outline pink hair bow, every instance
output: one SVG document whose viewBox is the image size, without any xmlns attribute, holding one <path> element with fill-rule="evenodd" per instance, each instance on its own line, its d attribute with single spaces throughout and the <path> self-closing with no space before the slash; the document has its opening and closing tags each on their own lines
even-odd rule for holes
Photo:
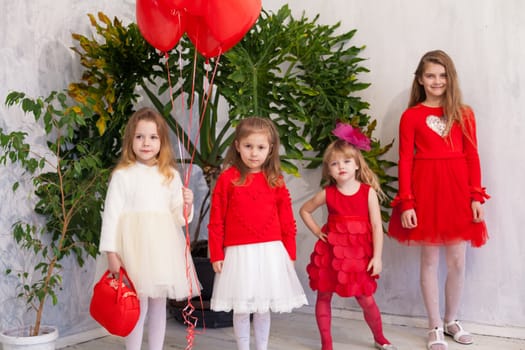
<svg viewBox="0 0 525 350">
<path fill-rule="evenodd" d="M 331 132 L 339 138 L 347 142 L 360 150 L 369 151 L 371 150 L 370 139 L 359 130 L 359 128 L 355 128 L 348 124 L 342 123 L 337 123 L 335 129 Z"/>
</svg>

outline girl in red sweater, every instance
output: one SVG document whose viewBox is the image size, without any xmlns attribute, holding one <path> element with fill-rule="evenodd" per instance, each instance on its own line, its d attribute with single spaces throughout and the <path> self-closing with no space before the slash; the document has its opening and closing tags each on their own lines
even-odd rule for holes
<svg viewBox="0 0 525 350">
<path fill-rule="evenodd" d="M 227 312 L 233 310 L 233 324 L 238 350 L 249 350 L 250 340 L 250 314 L 253 313 L 254 333 L 257 350 L 267 350 L 270 325 L 270 311 L 279 312 L 289 312 L 294 308 L 307 304 L 306 296 L 294 269 L 294 262 L 296 258 L 296 225 L 293 215 L 290 196 L 281 174 L 279 155 L 279 135 L 272 121 L 266 118 L 252 117 L 241 120 L 236 129 L 233 142 L 228 150 L 224 163 L 225 168 L 219 177 L 213 191 L 209 226 L 209 245 L 211 262 L 216 273 L 210 309 Z"/>
<path fill-rule="evenodd" d="M 367 323 L 373 334 L 375 348 L 385 350 L 393 350 L 397 349 L 383 335 L 381 315 L 373 295 L 377 287 L 376 281 L 382 269 L 383 232 L 378 194 L 382 195 L 378 179 L 365 161 L 359 149 L 370 150 L 370 140 L 350 125 L 339 123 L 333 133 L 341 138 L 331 143 L 326 150 L 323 157 L 323 177 L 329 184 L 301 206 L 300 214 L 305 224 L 318 239 L 307 268 L 311 288 L 318 291 L 315 309 L 316 318 L 321 338 L 322 350 L 332 350 L 331 321 L 331 301 L 334 292 L 343 297 L 355 297 L 362 309 Z M 325 205 L 328 210 L 327 222 L 322 228 L 314 218 L 312 212 Z"/>
<path fill-rule="evenodd" d="M 482 204 L 489 197 L 481 186 L 481 172 L 476 137 L 476 125 L 473 111 L 462 103 L 455 67 L 450 57 L 442 50 L 427 52 L 421 59 L 415 73 L 408 108 L 402 115 L 399 128 L 399 192 L 392 203 L 393 209 L 388 233 L 402 243 L 421 245 L 420 273 L 422 294 L 427 312 L 429 328 L 427 346 L 429 350 L 447 350 L 447 344 L 444 339 L 444 334 L 451 336 L 457 343 L 468 344 L 473 342 L 471 334 L 465 331 L 456 319 L 464 282 L 466 241 L 475 247 L 482 246 L 488 238 Z M 439 305 L 438 273 L 440 246 L 445 246 L 446 264 L 448 268 L 445 289 L 445 305 L 444 324 L 441 320 Z"/>
</svg>

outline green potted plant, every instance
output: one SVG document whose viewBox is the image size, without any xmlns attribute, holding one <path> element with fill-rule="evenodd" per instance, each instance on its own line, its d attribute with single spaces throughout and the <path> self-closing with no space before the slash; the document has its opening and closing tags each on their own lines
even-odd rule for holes
<svg viewBox="0 0 525 350">
<path fill-rule="evenodd" d="M 59 301 L 62 284 L 61 268 L 63 259 L 68 256 L 73 255 L 79 265 L 83 266 L 86 256 L 96 256 L 98 242 L 99 216 L 108 172 L 102 167 L 98 152 L 93 152 L 91 146 L 82 142 L 73 142 L 75 131 L 80 125 L 85 125 L 86 119 L 93 114 L 87 106 L 71 105 L 65 92 L 52 92 L 48 97 L 32 99 L 19 92 L 10 92 L 6 98 L 6 106 L 19 105 L 24 112 L 32 114 L 34 121 L 42 126 L 45 134 L 45 149 L 38 152 L 26 141 L 27 133 L 23 131 L 13 131 L 8 133 L 0 128 L 0 166 L 17 166 L 24 170 L 24 176 L 12 184 L 13 191 L 19 191 L 28 188 L 26 196 L 34 201 L 34 213 L 27 219 L 16 221 L 12 228 L 13 237 L 20 249 L 24 250 L 30 254 L 32 264 L 23 271 L 8 268 L 5 274 L 17 277 L 19 282 L 18 297 L 24 300 L 29 311 L 34 312 L 34 321 L 29 325 L 4 331 L 0 335 L 0 341 L 4 343 L 4 349 L 17 349 L 20 343 L 24 349 L 31 349 L 30 344 L 34 344 L 40 349 L 54 349 L 54 342 L 58 335 L 56 327 L 48 326 L 43 324 L 46 307 L 50 303 L 55 306 Z M 37 344 L 42 339 L 50 344 L 46 345 Z M 28 182 L 20 187 L 20 183 L 24 178 Z"/>
</svg>

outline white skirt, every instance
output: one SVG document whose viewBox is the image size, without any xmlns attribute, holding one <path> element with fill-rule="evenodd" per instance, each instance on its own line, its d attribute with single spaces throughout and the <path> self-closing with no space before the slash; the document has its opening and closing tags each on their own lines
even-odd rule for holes
<svg viewBox="0 0 525 350">
<path fill-rule="evenodd" d="M 215 275 L 211 306 L 211 310 L 228 312 L 232 310 L 236 313 L 272 312 L 289 312 L 293 309 L 308 304 L 304 291 L 295 271 L 294 265 L 281 241 L 272 241 L 263 243 L 249 244 L 226 247 L 225 256 L 222 272 Z"/>
<path fill-rule="evenodd" d="M 165 297 L 177 300 L 183 300 L 200 294 L 201 286 L 198 280 L 191 255 L 187 246 L 185 236 L 180 227 L 176 225 L 171 215 L 167 215 L 163 213 L 133 213 L 128 215 L 124 215 L 121 219 L 119 228 L 121 233 L 119 254 L 128 273 L 133 282 L 140 297 L 160 298 Z"/>
</svg>

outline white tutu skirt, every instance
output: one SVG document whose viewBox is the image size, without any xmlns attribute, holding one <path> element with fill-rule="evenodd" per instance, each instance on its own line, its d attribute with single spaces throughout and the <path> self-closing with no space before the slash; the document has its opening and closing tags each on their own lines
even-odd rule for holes
<svg viewBox="0 0 525 350">
<path fill-rule="evenodd" d="M 192 258 L 186 243 L 186 239 L 182 230 L 174 221 L 171 215 L 167 215 L 163 213 L 133 213 L 122 217 L 120 223 L 120 246 L 119 253 L 126 269 L 135 286 L 140 297 L 160 298 L 165 297 L 172 299 L 181 300 L 200 294 L 201 286 L 197 278 Z"/>
<path fill-rule="evenodd" d="M 215 275 L 211 306 L 211 310 L 228 312 L 232 310 L 236 313 L 272 312 L 289 312 L 293 309 L 308 304 L 304 291 L 295 271 L 294 265 L 290 258 L 281 241 L 272 241 L 263 243 L 249 244 L 226 247 L 225 256 L 222 272 Z"/>
</svg>

